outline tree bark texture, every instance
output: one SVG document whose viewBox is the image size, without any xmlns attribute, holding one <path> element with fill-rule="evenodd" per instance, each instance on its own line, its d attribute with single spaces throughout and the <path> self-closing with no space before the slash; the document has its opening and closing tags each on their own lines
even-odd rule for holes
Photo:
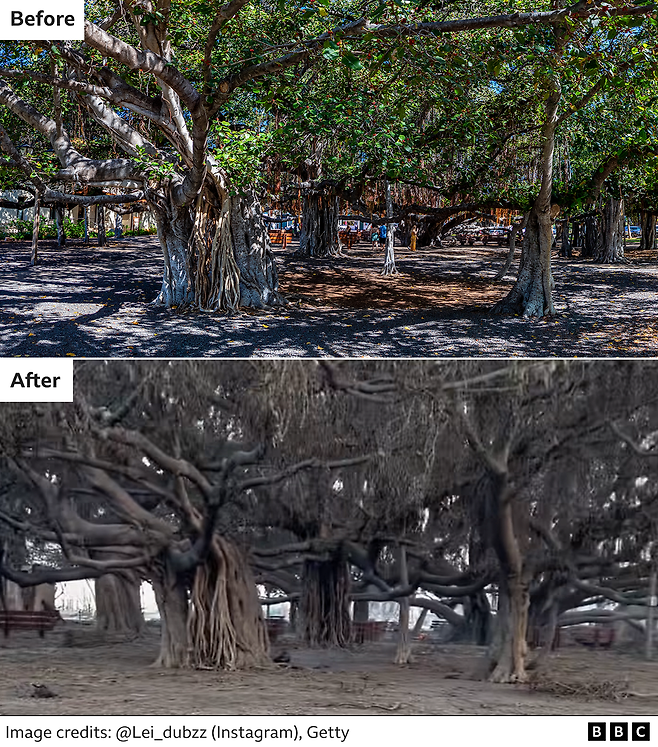
<svg viewBox="0 0 658 747">
<path fill-rule="evenodd" d="M 601 218 L 601 228 L 594 261 L 601 263 L 608 264 L 624 262 L 623 223 L 623 201 L 608 196 L 604 203 Z"/>
<path fill-rule="evenodd" d="M 96 628 L 105 633 L 121 635 L 128 637 L 139 635 L 144 629 L 144 620 L 142 612 L 140 590 L 141 580 L 135 575 L 125 572 L 121 575 L 108 574 L 95 580 L 96 616 Z"/>
<path fill-rule="evenodd" d="M 339 201 L 336 196 L 319 193 L 311 193 L 304 196 L 302 202 L 302 223 L 300 237 L 299 254 L 308 257 L 325 257 L 338 255 L 340 251 L 338 228 Z"/>
<path fill-rule="evenodd" d="M 348 563 L 339 557 L 325 561 L 307 560 L 304 565 L 303 589 L 300 607 L 302 638 L 311 646 L 333 646 L 344 647 L 348 645 L 351 637 L 351 628 L 349 610 L 350 575 Z"/>
<path fill-rule="evenodd" d="M 541 169 L 542 179 L 539 193 L 531 209 L 525 234 L 517 280 L 507 297 L 494 306 L 494 313 L 521 314 L 525 317 L 538 317 L 555 314 L 552 299 L 552 292 L 554 285 L 551 269 L 552 223 L 554 216 L 551 203 L 553 179 L 553 160 L 558 107 L 561 96 L 561 90 L 558 82 L 554 80 L 552 90 L 547 98 L 542 136 L 543 142 L 541 161 Z"/>
<path fill-rule="evenodd" d="M 55 215 L 56 226 L 57 234 L 57 245 L 60 247 L 64 247 L 66 244 L 66 237 L 63 224 L 64 218 L 64 209 L 60 206 L 56 206 L 54 211 Z"/>
<path fill-rule="evenodd" d="M 159 201 L 154 207 L 159 238 L 164 257 L 164 267 L 162 287 L 154 303 L 170 308 L 191 306 L 208 311 L 234 311 L 241 307 L 268 308 L 286 303 L 278 290 L 278 276 L 260 203 L 252 193 L 240 196 L 225 197 L 220 208 L 207 192 L 203 192 L 197 200 L 193 211 L 187 206 L 176 206 L 173 200 Z"/>
<path fill-rule="evenodd" d="M 226 670 L 234 670 L 266 665 L 269 661 L 268 651 L 269 645 L 256 586 L 247 562 L 235 545 L 227 540 L 216 537 L 213 542 L 212 550 L 206 562 L 197 568 L 192 588 L 188 629 L 190 652 L 190 664 L 197 668 L 210 668 Z"/>
</svg>

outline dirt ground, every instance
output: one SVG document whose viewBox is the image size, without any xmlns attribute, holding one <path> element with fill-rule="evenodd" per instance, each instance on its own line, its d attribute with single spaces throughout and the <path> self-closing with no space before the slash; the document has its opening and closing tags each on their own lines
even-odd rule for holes
<svg viewBox="0 0 658 747">
<path fill-rule="evenodd" d="M 643 662 L 638 652 L 590 650 L 579 647 L 564 647 L 553 654 L 545 676 L 552 693 L 517 685 L 495 685 L 473 679 L 482 666 L 484 651 L 475 647 L 427 642 L 416 643 L 414 663 L 400 668 L 391 663 L 395 646 L 392 640 L 368 644 L 344 651 L 308 650 L 291 640 L 282 642 L 291 655 L 291 663 L 257 671 L 232 673 L 162 670 L 149 667 L 157 652 L 158 634 L 154 629 L 143 638 L 129 643 L 103 644 L 91 632 L 71 642 L 68 631 L 77 623 L 65 623 L 41 641 L 35 633 L 17 633 L 0 642 L 0 715 L 389 715 L 477 715 L 654 715 L 658 710 L 658 662 Z M 599 698 L 572 692 L 595 682 L 615 683 L 615 691 L 641 693 L 630 697 Z M 32 697 L 33 683 L 47 686 L 57 696 L 47 699 Z"/>
<path fill-rule="evenodd" d="M 516 267 L 501 281 L 493 280 L 505 257 L 505 248 L 481 246 L 410 250 L 396 246 L 398 276 L 382 277 L 383 254 L 362 243 L 340 258 L 303 260 L 294 254 L 297 242 L 285 250 L 275 247 L 281 290 L 290 303 L 269 311 L 243 311 L 233 315 L 164 309 L 150 305 L 161 283 L 162 255 L 156 238 L 125 239 L 102 249 L 73 241 L 62 250 L 44 240 L 38 265 L 30 268 L 28 242 L 0 242 L 0 356 L 157 357 L 544 357 L 652 357 L 658 354 L 658 317 L 655 306 L 658 277 L 658 260 L 629 248 L 627 264 L 609 266 L 576 259 L 553 258 L 555 317 L 541 321 L 491 315 L 490 309 L 513 285 Z"/>
</svg>

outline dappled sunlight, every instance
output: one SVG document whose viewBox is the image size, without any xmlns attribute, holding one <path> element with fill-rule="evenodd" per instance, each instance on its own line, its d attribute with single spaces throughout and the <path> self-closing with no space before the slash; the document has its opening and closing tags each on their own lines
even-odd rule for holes
<svg viewBox="0 0 658 747">
<path fill-rule="evenodd" d="M 490 306 L 509 291 L 513 278 L 498 282 L 492 280 L 504 261 L 505 251 L 496 247 L 460 247 L 412 252 L 396 246 L 398 276 L 380 276 L 384 256 L 362 243 L 338 258 L 304 260 L 293 254 L 296 242 L 284 252 L 276 247 L 281 287 L 291 303 L 273 311 L 246 310 L 234 315 L 162 309 L 149 303 L 157 294 L 161 281 L 162 253 L 155 237 L 120 241 L 104 249 L 75 242 L 60 250 L 51 242 L 42 242 L 39 265 L 30 269 L 28 243 L 0 243 L 3 280 L 0 290 L 0 342 L 2 355 L 116 357 L 308 357 L 615 356 L 653 356 L 658 354 L 658 321 L 654 301 L 658 265 L 630 253 L 631 263 L 607 267 L 577 260 L 554 259 L 556 317 L 542 321 L 489 315 Z"/>
</svg>

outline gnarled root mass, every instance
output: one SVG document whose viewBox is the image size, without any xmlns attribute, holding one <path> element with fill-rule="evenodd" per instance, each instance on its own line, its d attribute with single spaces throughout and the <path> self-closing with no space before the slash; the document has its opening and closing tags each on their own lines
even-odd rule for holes
<svg viewBox="0 0 658 747">
<path fill-rule="evenodd" d="M 189 646 L 189 667 L 234 670 L 269 664 L 267 635 L 255 584 L 247 564 L 236 547 L 224 539 L 216 538 L 213 543 L 212 551 L 207 561 L 197 568 L 192 586 L 187 630 Z"/>
<path fill-rule="evenodd" d="M 348 563 L 338 559 L 325 561 L 307 561 L 304 566 L 304 589 L 301 602 L 302 638 L 312 646 L 333 646 L 344 647 L 349 644 L 351 635 L 351 624 L 349 612 L 349 601 L 350 579 Z"/>
</svg>

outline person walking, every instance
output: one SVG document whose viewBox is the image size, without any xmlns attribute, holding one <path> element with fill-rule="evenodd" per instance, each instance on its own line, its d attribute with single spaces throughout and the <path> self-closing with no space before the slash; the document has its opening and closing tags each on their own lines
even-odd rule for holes
<svg viewBox="0 0 658 747">
<path fill-rule="evenodd" d="M 387 229 L 387 225 L 384 223 L 379 226 L 379 239 L 382 246 L 382 250 L 384 250 L 386 245 Z"/>
</svg>

